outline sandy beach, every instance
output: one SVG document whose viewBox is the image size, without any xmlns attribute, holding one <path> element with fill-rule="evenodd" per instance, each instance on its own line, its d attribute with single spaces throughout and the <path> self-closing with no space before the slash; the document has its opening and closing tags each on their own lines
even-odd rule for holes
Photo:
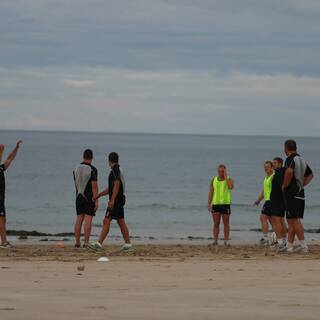
<svg viewBox="0 0 320 320">
<path fill-rule="evenodd" d="M 105 254 L 111 259 L 105 263 L 95 261 L 102 255 L 82 250 L 76 250 L 69 246 L 65 247 L 54 245 L 19 246 L 9 251 L 0 251 L 0 320 L 75 319 L 256 319 L 319 319 L 320 271 L 320 245 L 312 245 L 310 255 L 297 254 L 280 256 L 269 250 L 262 249 L 257 246 L 212 247 L 193 245 L 145 245 L 137 246 L 134 254 L 127 255 L 120 253 L 118 246 L 107 246 Z"/>
</svg>

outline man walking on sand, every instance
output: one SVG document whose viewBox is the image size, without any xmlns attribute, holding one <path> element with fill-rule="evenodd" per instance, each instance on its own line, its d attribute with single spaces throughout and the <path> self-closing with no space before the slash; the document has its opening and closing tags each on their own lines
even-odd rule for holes
<svg viewBox="0 0 320 320">
<path fill-rule="evenodd" d="M 0 147 L 0 232 L 1 242 L 0 247 L 1 249 L 5 249 L 13 247 L 8 241 L 6 235 L 6 220 L 5 197 L 5 176 L 4 172 L 9 168 L 12 162 L 15 158 L 22 142 L 20 139 L 16 144 L 15 148 L 12 151 L 4 163 L 2 163 L 2 158 L 5 147 L 5 145 L 1 144 Z"/>
<path fill-rule="evenodd" d="M 213 232 L 214 241 L 213 245 L 218 245 L 219 231 L 220 223 L 222 218 L 224 226 L 224 244 L 229 246 L 230 225 L 231 203 L 231 191 L 234 187 L 234 183 L 232 179 L 228 176 L 226 166 L 222 164 L 217 167 L 218 175 L 212 178 L 209 189 L 208 198 L 208 210 L 212 215 L 214 225 Z"/>
<path fill-rule="evenodd" d="M 263 199 L 265 201 L 260 215 L 260 219 L 262 232 L 263 236 L 260 241 L 260 245 L 267 246 L 269 245 L 269 222 L 271 225 L 271 203 L 270 199 L 272 187 L 272 182 L 274 175 L 273 166 L 271 161 L 266 161 L 264 164 L 264 170 L 266 174 L 263 183 L 263 189 L 257 200 L 255 201 L 254 205 L 258 206 Z"/>
<path fill-rule="evenodd" d="M 125 196 L 125 184 L 124 177 L 120 168 L 119 161 L 119 157 L 117 153 L 113 152 L 109 154 L 108 159 L 109 166 L 111 170 L 110 171 L 108 179 L 108 186 L 105 190 L 98 194 L 97 198 L 108 195 L 109 199 L 108 207 L 106 213 L 103 223 L 103 227 L 98 241 L 94 243 L 89 245 L 89 249 L 96 251 L 102 251 L 102 245 L 108 234 L 110 229 L 110 224 L 113 219 L 117 220 L 118 225 L 120 229 L 125 243 L 122 247 L 122 251 L 127 252 L 132 251 L 132 245 L 130 242 L 129 231 L 124 218 L 124 207 L 126 199 Z"/>
<path fill-rule="evenodd" d="M 85 223 L 84 230 L 85 238 L 83 248 L 87 247 L 89 243 L 91 232 L 92 221 L 98 208 L 98 201 L 97 197 L 98 193 L 98 182 L 97 184 L 98 173 L 97 169 L 92 165 L 93 158 L 93 154 L 92 150 L 88 149 L 83 152 L 83 162 L 74 169 L 73 175 L 75 184 L 76 192 L 76 207 L 77 217 L 74 229 L 75 235 L 75 248 L 81 248 L 81 241 L 80 241 L 83 222 Z M 94 197 L 96 200 L 92 201 Z"/>
<path fill-rule="evenodd" d="M 286 216 L 288 223 L 288 241 L 287 246 L 282 250 L 290 253 L 295 252 L 301 252 L 308 253 L 309 251 L 305 239 L 304 232 L 304 228 L 301 222 L 304 216 L 305 202 L 305 195 L 304 188 L 310 183 L 313 178 L 313 172 L 304 159 L 297 152 L 297 145 L 295 140 L 287 140 L 284 145 L 285 153 L 287 156 L 285 163 L 286 170 L 282 188 L 284 195 L 286 210 Z M 294 241 L 296 235 L 299 241 L 299 246 L 294 247 Z"/>
<path fill-rule="evenodd" d="M 284 220 L 285 214 L 285 206 L 282 188 L 284 177 L 285 172 L 285 168 L 283 168 L 283 160 L 279 157 L 275 157 L 273 160 L 274 176 L 272 182 L 272 189 L 270 197 L 271 203 L 271 218 L 273 229 L 276 234 L 277 238 L 277 247 L 278 251 L 284 250 L 282 249 L 286 247 L 286 241 L 287 229 L 286 224 Z"/>
</svg>

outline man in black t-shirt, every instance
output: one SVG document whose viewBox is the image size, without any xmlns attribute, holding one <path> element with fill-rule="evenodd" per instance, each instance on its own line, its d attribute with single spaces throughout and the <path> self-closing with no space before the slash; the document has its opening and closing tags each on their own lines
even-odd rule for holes
<svg viewBox="0 0 320 320">
<path fill-rule="evenodd" d="M 103 223 L 103 227 L 98 241 L 92 244 L 90 244 L 89 248 L 95 251 L 102 251 L 102 245 L 109 232 L 111 222 L 114 218 L 116 220 L 119 226 L 124 239 L 125 243 L 122 247 L 123 252 L 128 252 L 132 250 L 132 246 L 130 242 L 129 231 L 124 218 L 125 192 L 125 183 L 123 175 L 119 165 L 119 157 L 117 153 L 113 152 L 109 154 L 108 159 L 109 165 L 111 170 L 110 171 L 108 179 L 108 187 L 98 195 L 98 198 L 108 195 L 109 199 L 108 207 L 106 213 Z"/>
<path fill-rule="evenodd" d="M 75 230 L 75 241 L 76 239 L 75 247 L 80 249 L 81 245 L 80 240 L 81 235 L 81 231 L 83 222 L 85 222 L 84 230 L 85 238 L 84 247 L 86 247 L 89 243 L 91 232 L 92 221 L 98 208 L 98 199 L 94 200 L 92 199 L 97 198 L 98 192 L 98 185 L 97 181 L 98 173 L 97 169 L 92 165 L 93 155 L 92 150 L 88 149 L 84 151 L 83 158 L 83 162 L 74 169 L 73 175 L 75 184 L 76 192 L 76 207 L 77 217 L 74 230 Z"/>
<path fill-rule="evenodd" d="M 9 167 L 16 156 L 20 146 L 22 142 L 20 139 L 16 144 L 15 148 L 13 150 L 9 155 L 5 162 L 1 163 L 3 154 L 5 147 L 5 145 L 1 144 L 0 147 L 0 233 L 1 241 L 0 248 L 10 248 L 13 246 L 7 241 L 6 232 L 6 220 L 5 197 L 5 175 L 4 173 Z"/>
<path fill-rule="evenodd" d="M 289 226 L 288 237 L 288 241 L 286 249 L 287 252 L 294 252 L 301 251 L 307 253 L 308 251 L 308 247 L 305 241 L 304 230 L 301 220 L 304 216 L 305 202 L 305 197 L 304 188 L 310 183 L 313 178 L 313 172 L 306 162 L 297 152 L 297 146 L 295 140 L 287 140 L 285 143 L 285 152 L 287 156 L 285 164 L 286 170 L 282 190 L 283 188 L 286 210 L 286 216 Z M 296 234 L 299 241 L 299 246 L 295 247 L 293 245 Z"/>
<path fill-rule="evenodd" d="M 272 182 L 272 189 L 270 198 L 271 204 L 271 219 L 274 232 L 276 233 L 278 245 L 278 251 L 286 247 L 286 240 L 287 228 L 284 220 L 285 214 L 285 206 L 282 188 L 285 172 L 285 168 L 283 168 L 283 160 L 279 157 L 275 157 L 273 161 L 274 174 Z"/>
</svg>

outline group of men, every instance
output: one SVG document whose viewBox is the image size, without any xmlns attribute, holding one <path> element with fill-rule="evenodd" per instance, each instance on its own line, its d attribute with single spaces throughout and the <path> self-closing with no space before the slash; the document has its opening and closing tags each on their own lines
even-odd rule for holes
<svg viewBox="0 0 320 320">
<path fill-rule="evenodd" d="M 266 176 L 263 182 L 263 190 L 255 202 L 257 207 L 263 199 L 264 203 L 260 218 L 263 237 L 259 242 L 263 245 L 269 245 L 269 222 L 277 238 L 276 248 L 280 252 L 308 252 L 308 247 L 305 240 L 303 226 L 301 221 L 304 217 L 305 201 L 305 195 L 304 188 L 313 180 L 313 172 L 304 159 L 297 152 L 297 143 L 293 140 L 286 140 L 284 150 L 287 157 L 283 167 L 283 160 L 279 157 L 274 158 L 272 162 L 267 160 L 264 165 Z M 119 164 L 119 155 L 113 152 L 108 155 L 108 164 L 110 168 L 107 187 L 99 194 L 98 179 L 98 170 L 92 165 L 93 157 L 93 151 L 88 149 L 83 152 L 83 161 L 72 171 L 76 190 L 76 205 L 77 219 L 74 227 L 75 239 L 75 248 L 86 248 L 96 251 L 101 251 L 103 243 L 109 233 L 111 221 L 116 220 L 120 228 L 125 243 L 121 248 L 126 252 L 133 250 L 129 235 L 129 231 L 124 218 L 124 206 L 126 201 L 125 192 L 125 180 Z M 213 177 L 210 183 L 208 198 L 208 209 L 213 218 L 213 231 L 214 245 L 218 244 L 220 222 L 222 218 L 224 226 L 224 244 L 229 246 L 231 203 L 231 191 L 234 187 L 234 181 L 228 176 L 226 166 L 222 164 L 218 168 L 217 176 Z M 5 183 L 5 173 L 16 156 L 22 142 L 21 139 L 3 163 L 2 158 L 6 145 L 0 145 L 0 233 L 1 241 L 0 248 L 12 248 L 6 237 Z M 99 207 L 99 198 L 109 195 L 109 199 L 101 233 L 98 241 L 90 244 L 90 238 L 93 218 Z M 81 233 L 84 226 L 84 243 L 81 245 Z M 295 237 L 299 239 L 299 244 L 294 246 Z M 285 222 L 285 216 L 288 224 L 288 228 Z"/>
<path fill-rule="evenodd" d="M 261 212 L 260 220 L 263 236 L 259 244 L 267 246 L 270 244 L 269 237 L 269 222 L 273 231 L 276 235 L 276 240 L 274 245 L 278 252 L 301 252 L 308 253 L 308 247 L 305 240 L 304 232 L 304 228 L 301 221 L 304 217 L 305 201 L 305 195 L 304 188 L 310 183 L 313 178 L 313 172 L 302 156 L 297 153 L 297 143 L 293 140 L 287 140 L 284 145 L 284 150 L 287 157 L 283 167 L 283 160 L 279 157 L 274 158 L 273 161 L 266 161 L 264 165 L 266 176 L 263 182 L 263 190 L 254 204 L 258 206 L 263 199 L 265 201 Z M 208 200 L 208 209 L 212 214 L 214 227 L 213 230 L 214 245 L 218 245 L 219 229 L 220 222 L 222 217 L 224 225 L 224 244 L 228 245 L 230 229 L 231 199 L 231 191 L 234 186 L 234 182 L 227 174 L 226 165 L 219 165 L 218 170 L 218 175 L 211 180 L 209 189 Z M 295 237 L 299 239 L 299 244 L 294 246 Z M 288 224 L 288 228 L 285 221 L 285 216 Z"/>
<path fill-rule="evenodd" d="M 96 251 L 101 251 L 103 243 L 109 233 L 111 221 L 116 220 L 119 226 L 125 242 L 121 250 L 127 252 L 133 250 L 129 235 L 129 231 L 124 218 L 125 192 L 125 182 L 123 174 L 119 164 L 119 157 L 117 153 L 113 152 L 108 155 L 108 162 L 110 169 L 108 180 L 108 185 L 103 191 L 99 193 L 98 182 L 98 170 L 92 164 L 93 158 L 93 154 L 92 150 L 88 149 L 83 152 L 83 162 L 75 168 L 73 173 L 76 191 L 76 207 L 77 217 L 74 229 L 76 242 L 74 248 L 87 248 Z M 92 221 L 99 206 L 99 198 L 108 195 L 109 199 L 101 233 L 97 242 L 90 243 Z M 84 242 L 81 246 L 81 231 L 84 223 Z"/>
</svg>

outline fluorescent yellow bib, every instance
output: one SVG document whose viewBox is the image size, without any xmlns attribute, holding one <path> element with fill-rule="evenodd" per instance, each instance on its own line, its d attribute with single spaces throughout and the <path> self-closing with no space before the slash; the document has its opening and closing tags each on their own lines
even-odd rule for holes
<svg viewBox="0 0 320 320">
<path fill-rule="evenodd" d="M 226 180 L 220 181 L 219 182 L 218 177 L 214 177 L 213 184 L 214 192 L 213 196 L 212 205 L 230 205 L 231 203 L 231 192 L 229 188 L 228 187 L 227 182 Z"/>
<path fill-rule="evenodd" d="M 265 177 L 263 184 L 264 198 L 265 201 L 270 201 L 270 199 L 272 188 L 272 182 L 274 175 L 274 173 L 268 177 Z"/>
</svg>

